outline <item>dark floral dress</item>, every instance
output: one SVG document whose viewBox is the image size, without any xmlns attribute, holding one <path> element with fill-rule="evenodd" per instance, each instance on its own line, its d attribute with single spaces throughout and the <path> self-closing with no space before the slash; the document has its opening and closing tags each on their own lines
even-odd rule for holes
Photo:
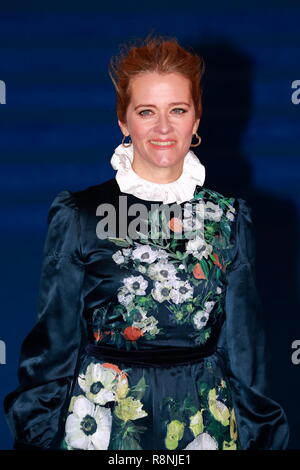
<svg viewBox="0 0 300 470">
<path fill-rule="evenodd" d="M 171 204 L 160 205 L 152 210 L 151 202 L 120 193 L 117 182 L 113 179 L 79 192 L 62 191 L 55 198 L 49 212 L 49 223 L 39 297 L 39 311 L 36 324 L 22 344 L 19 373 L 20 387 L 5 397 L 4 406 L 9 425 L 15 437 L 14 448 L 29 447 L 68 450 L 208 450 L 281 449 L 287 446 L 289 430 L 285 413 L 281 406 L 267 395 L 265 363 L 265 346 L 261 306 L 255 283 L 255 258 L 251 211 L 245 200 L 222 195 L 205 187 L 197 186 L 192 200 L 181 204 L 175 216 L 169 211 Z M 145 220 L 147 230 L 139 237 L 108 235 L 105 240 L 96 236 L 99 219 L 98 205 L 104 202 L 112 205 L 120 216 L 120 195 L 126 196 L 127 205 L 142 203 L 150 209 Z M 200 356 L 184 362 L 184 355 L 194 351 Z M 153 360 L 142 361 L 147 354 Z M 162 359 L 168 353 L 168 362 Z"/>
</svg>

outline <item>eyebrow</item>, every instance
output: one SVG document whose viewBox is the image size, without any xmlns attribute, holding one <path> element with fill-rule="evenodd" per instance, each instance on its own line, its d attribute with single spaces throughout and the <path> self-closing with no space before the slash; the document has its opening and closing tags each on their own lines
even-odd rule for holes
<svg viewBox="0 0 300 470">
<path fill-rule="evenodd" d="M 154 105 L 150 104 L 141 104 L 137 106 L 133 109 L 135 110 L 140 107 L 151 107 L 158 108 Z M 188 106 L 190 106 L 190 104 L 185 102 L 174 102 L 169 104 L 170 106 L 179 105 L 183 105 L 181 104 Z"/>
</svg>

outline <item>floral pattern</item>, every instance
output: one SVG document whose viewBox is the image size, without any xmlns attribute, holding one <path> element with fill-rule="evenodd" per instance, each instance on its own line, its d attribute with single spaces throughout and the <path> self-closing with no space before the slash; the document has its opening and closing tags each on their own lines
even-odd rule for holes
<svg viewBox="0 0 300 470">
<path fill-rule="evenodd" d="M 178 218 L 167 219 L 164 211 L 160 208 L 149 213 L 148 226 L 155 220 L 157 231 L 150 230 L 137 240 L 130 238 L 110 238 L 110 241 L 119 247 L 112 255 L 112 259 L 125 273 L 120 287 L 116 295 L 118 301 L 113 301 L 105 307 L 95 308 L 93 320 L 93 332 L 95 342 L 111 343 L 129 349 L 138 349 L 141 343 L 163 338 L 166 332 L 164 327 L 159 321 L 163 309 L 173 323 L 189 327 L 188 336 L 195 346 L 203 345 L 210 337 L 212 328 L 222 310 L 223 290 L 223 281 L 227 268 L 231 261 L 230 256 L 232 247 L 230 239 L 232 222 L 235 218 L 235 209 L 233 205 L 233 198 L 226 198 L 216 192 L 203 188 L 183 207 L 183 222 Z M 163 236 L 166 225 L 170 230 L 170 237 L 166 239 Z M 176 238 L 183 228 L 187 229 L 181 238 Z"/>
<path fill-rule="evenodd" d="M 165 406 L 168 410 L 169 416 L 162 422 L 165 429 L 165 443 L 166 449 L 173 450 L 177 449 L 186 432 L 191 438 L 190 442 L 182 449 L 187 450 L 235 450 L 240 449 L 240 445 L 236 428 L 236 422 L 231 393 L 227 381 L 220 379 L 216 387 L 210 388 L 209 382 L 202 381 L 198 381 L 198 393 L 200 398 L 201 408 L 194 403 L 189 395 L 185 396 L 184 400 L 176 400 L 172 397 L 166 397 L 161 405 L 162 413 Z"/>
<path fill-rule="evenodd" d="M 231 235 L 236 215 L 233 198 L 226 198 L 217 192 L 202 188 L 195 192 L 193 199 L 183 206 L 183 219 L 176 217 L 167 219 L 164 211 L 156 209 L 147 221 L 152 228 L 140 238 L 110 238 L 114 266 L 123 272 L 119 286 L 113 298 L 105 304 L 95 308 L 91 317 L 91 333 L 95 344 L 107 343 L 121 349 L 138 350 L 150 345 L 156 347 L 166 339 L 169 346 L 176 345 L 177 337 L 191 347 L 205 345 L 223 312 L 226 272 L 232 260 L 234 250 Z M 65 425 L 65 434 L 60 448 L 68 450 L 78 449 L 93 450 L 116 449 L 120 450 L 145 449 L 158 438 L 162 449 L 211 450 L 235 450 L 240 448 L 231 391 L 222 367 L 212 359 L 205 358 L 197 364 L 174 367 L 173 375 L 166 377 L 166 370 L 162 368 L 158 371 L 140 366 L 122 368 L 122 363 L 110 363 L 85 355 L 71 395 Z M 174 377 L 184 370 L 188 377 L 177 383 Z M 163 236 L 167 226 L 169 230 L 167 237 Z M 153 219 L 157 222 L 153 232 Z M 168 385 L 173 379 L 175 384 Z"/>
<path fill-rule="evenodd" d="M 146 391 L 149 387 L 143 374 L 133 387 L 129 382 L 129 376 L 133 369 L 120 369 L 116 364 L 100 362 L 90 362 L 86 368 L 79 375 L 70 403 L 65 425 L 65 435 L 60 448 L 67 450 L 81 449 L 86 450 L 143 450 L 140 440 L 143 433 L 146 439 L 149 429 L 145 423 L 137 424 L 141 419 L 150 416 L 149 401 L 143 399 Z M 218 379 L 213 387 L 209 375 L 205 378 L 197 381 L 197 399 L 193 398 L 188 393 L 183 400 L 167 395 L 161 399 L 159 407 L 159 414 L 164 435 L 164 448 L 170 450 L 181 448 L 185 450 L 236 450 L 240 448 L 231 393 L 228 382 L 222 378 Z M 211 374 L 212 367 L 210 363 L 206 361 L 206 371 Z M 187 446 L 181 447 L 181 442 L 188 442 Z"/>
<path fill-rule="evenodd" d="M 146 386 L 143 376 L 133 388 L 128 386 L 128 371 L 122 370 L 115 364 L 102 362 L 91 362 L 79 375 L 70 403 L 65 425 L 65 437 L 60 448 L 70 450 L 81 449 L 85 450 L 130 449 L 140 449 L 138 434 L 146 430 L 145 426 L 140 426 L 134 423 L 148 414 L 143 408 L 142 398 L 145 392 Z M 114 427 L 114 435 L 112 435 L 112 427 Z"/>
</svg>

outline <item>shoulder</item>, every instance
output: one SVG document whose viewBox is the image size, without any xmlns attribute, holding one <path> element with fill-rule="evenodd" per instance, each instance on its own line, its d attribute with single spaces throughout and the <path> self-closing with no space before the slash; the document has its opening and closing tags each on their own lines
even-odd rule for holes
<svg viewBox="0 0 300 470">
<path fill-rule="evenodd" d="M 206 187 L 200 187 L 199 197 L 205 201 L 205 223 L 209 229 L 209 233 L 216 231 L 219 235 L 218 240 L 219 248 L 223 248 L 223 254 L 227 265 L 235 266 L 235 261 L 239 263 L 245 260 L 253 260 L 255 256 L 255 232 L 252 214 L 252 209 L 249 203 L 246 199 L 232 195 L 224 194 Z"/>
<path fill-rule="evenodd" d="M 118 184 L 115 178 L 110 179 L 98 184 L 89 186 L 83 189 L 76 190 L 72 189 L 65 189 L 60 191 L 54 198 L 50 207 L 49 217 L 53 216 L 55 212 L 64 210 L 68 211 L 69 210 L 85 211 L 95 213 L 95 208 L 101 203 L 114 203 L 120 193 Z"/>
<path fill-rule="evenodd" d="M 96 185 L 93 185 L 81 190 L 72 191 L 72 193 L 77 202 L 80 204 L 88 203 L 92 201 L 103 201 L 108 202 L 120 193 L 119 187 L 117 182 L 115 178 L 110 179 Z"/>
<path fill-rule="evenodd" d="M 204 200 L 206 207 L 206 214 L 207 218 L 217 221 L 225 218 L 226 219 L 233 222 L 243 218 L 251 218 L 252 214 L 251 206 L 249 205 L 248 201 L 243 198 L 230 194 L 225 194 L 204 186 L 197 186 L 196 197 Z"/>
<path fill-rule="evenodd" d="M 216 191 L 212 191 L 208 190 L 212 197 L 223 210 L 223 215 L 221 219 L 221 225 L 226 233 L 230 233 L 229 237 L 230 243 L 228 253 L 228 259 L 229 271 L 234 269 L 244 263 L 248 264 L 255 263 L 256 253 L 256 230 L 252 208 L 248 200 L 241 197 L 233 196 L 228 196 L 221 194 Z M 228 225 L 228 218 L 230 222 Z"/>
</svg>

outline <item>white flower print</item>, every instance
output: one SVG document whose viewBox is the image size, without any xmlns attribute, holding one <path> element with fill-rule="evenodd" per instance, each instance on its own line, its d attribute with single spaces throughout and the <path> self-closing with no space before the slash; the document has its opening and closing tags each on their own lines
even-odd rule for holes
<svg viewBox="0 0 300 470">
<path fill-rule="evenodd" d="M 177 272 L 175 267 L 173 264 L 165 262 L 157 262 L 149 266 L 147 275 L 153 280 L 162 282 L 169 281 L 170 281 L 177 278 L 176 277 Z"/>
<path fill-rule="evenodd" d="M 218 286 L 216 289 L 216 293 L 219 294 L 222 292 L 222 288 Z"/>
<path fill-rule="evenodd" d="M 193 321 L 196 329 L 200 330 L 201 329 L 205 326 L 209 318 L 209 313 L 204 310 L 200 310 L 196 312 L 193 318 Z"/>
<path fill-rule="evenodd" d="M 121 264 L 125 262 L 125 257 L 127 257 L 128 258 L 131 254 L 132 249 L 130 248 L 123 248 L 122 250 L 118 250 L 112 255 L 112 259 L 118 264 Z"/>
<path fill-rule="evenodd" d="M 206 312 L 210 313 L 212 311 L 213 307 L 215 304 L 215 302 L 213 301 L 206 301 L 204 305 L 205 309 Z"/>
<path fill-rule="evenodd" d="M 168 253 L 163 249 L 158 249 L 156 253 L 157 253 L 157 258 L 159 259 L 163 259 L 167 260 L 168 258 Z"/>
<path fill-rule="evenodd" d="M 217 204 L 212 203 L 211 201 L 207 201 L 205 207 L 205 218 L 209 220 L 216 221 L 216 222 L 220 221 L 221 217 L 223 213 L 223 209 Z"/>
<path fill-rule="evenodd" d="M 206 243 L 204 247 L 199 251 L 193 252 L 193 256 L 199 260 L 200 260 L 203 258 L 208 258 L 208 256 L 211 252 L 212 254 L 213 249 L 212 245 Z"/>
<path fill-rule="evenodd" d="M 135 295 L 145 295 L 146 293 L 146 289 L 148 285 L 148 281 L 142 276 L 135 276 L 133 275 L 123 279 L 123 281 L 125 285 L 129 292 Z"/>
<path fill-rule="evenodd" d="M 115 263 L 120 264 L 124 263 L 125 258 L 124 257 L 122 254 L 121 250 L 119 250 L 115 252 L 112 256 L 112 257 L 115 262 Z"/>
<path fill-rule="evenodd" d="M 209 315 L 212 310 L 215 303 L 214 301 L 206 301 L 204 305 L 204 309 L 202 310 L 197 311 L 194 316 L 193 319 L 194 324 L 197 329 L 202 329 L 206 324 L 209 318 Z"/>
<path fill-rule="evenodd" d="M 229 209 L 227 209 L 235 214 L 236 212 L 236 211 L 235 207 L 230 204 L 229 205 Z"/>
<path fill-rule="evenodd" d="M 193 253 L 198 250 L 200 250 L 205 247 L 206 242 L 205 241 L 202 237 L 195 237 L 187 242 L 186 245 L 186 251 L 189 253 Z"/>
<path fill-rule="evenodd" d="M 206 432 L 202 432 L 191 442 L 182 450 L 218 450 L 218 444 L 216 440 L 216 439 Z"/>
<path fill-rule="evenodd" d="M 78 381 L 80 387 L 85 393 L 87 398 L 92 402 L 99 405 L 104 405 L 109 402 L 115 401 L 116 397 L 115 393 L 117 374 L 113 369 L 104 367 L 99 363 L 92 363 L 88 365 L 88 366 L 85 374 L 79 374 Z"/>
<path fill-rule="evenodd" d="M 133 250 L 131 255 L 133 259 L 137 259 L 142 262 L 149 263 L 153 263 L 157 258 L 157 252 L 152 249 L 149 245 L 140 245 L 135 249 Z"/>
<path fill-rule="evenodd" d="M 144 333 L 147 332 L 148 332 L 152 335 L 154 335 L 158 334 L 160 330 L 157 328 L 158 320 L 153 316 L 147 317 L 145 314 L 145 316 L 141 321 L 137 322 L 133 322 L 133 326 L 134 326 L 141 329 Z"/>
<path fill-rule="evenodd" d="M 173 303 L 178 304 L 184 302 L 189 299 L 192 298 L 194 289 L 190 284 L 188 281 L 175 280 L 173 286 L 170 296 Z"/>
<path fill-rule="evenodd" d="M 145 274 L 147 272 L 147 268 L 145 266 L 141 265 L 140 264 L 137 268 L 137 270 L 143 274 Z"/>
<path fill-rule="evenodd" d="M 73 449 L 92 450 L 107 450 L 109 445 L 112 425 L 112 419 L 111 410 L 108 408 L 95 405 L 82 395 L 80 395 L 74 399 L 73 411 L 67 418 L 65 428 L 66 433 L 65 440 L 69 448 Z"/>
<path fill-rule="evenodd" d="M 227 211 L 226 213 L 226 217 L 231 221 L 233 221 L 235 217 L 233 213 L 231 211 Z"/>
<path fill-rule="evenodd" d="M 191 253 L 194 257 L 200 260 L 204 257 L 207 258 L 210 253 L 211 253 L 213 249 L 211 245 L 206 243 L 204 239 L 201 237 L 197 236 L 186 243 L 186 251 L 187 253 Z"/>
<path fill-rule="evenodd" d="M 170 299 L 170 297 L 172 290 L 172 283 L 170 282 L 161 282 L 155 281 L 154 283 L 154 287 L 151 292 L 152 295 L 154 299 L 161 303 L 162 302 Z"/>
<path fill-rule="evenodd" d="M 117 296 L 118 300 L 122 305 L 127 306 L 132 302 L 135 296 L 135 295 L 130 293 L 126 288 L 121 288 L 118 292 Z"/>
<path fill-rule="evenodd" d="M 156 335 L 160 330 L 155 326 L 158 324 L 158 320 L 153 316 L 147 317 L 147 312 L 143 308 L 138 305 L 132 304 L 127 309 L 127 313 L 123 314 L 124 321 L 128 321 L 128 317 L 132 319 L 133 317 L 132 326 L 138 328 L 144 332 L 148 332 L 152 335 Z"/>
</svg>

